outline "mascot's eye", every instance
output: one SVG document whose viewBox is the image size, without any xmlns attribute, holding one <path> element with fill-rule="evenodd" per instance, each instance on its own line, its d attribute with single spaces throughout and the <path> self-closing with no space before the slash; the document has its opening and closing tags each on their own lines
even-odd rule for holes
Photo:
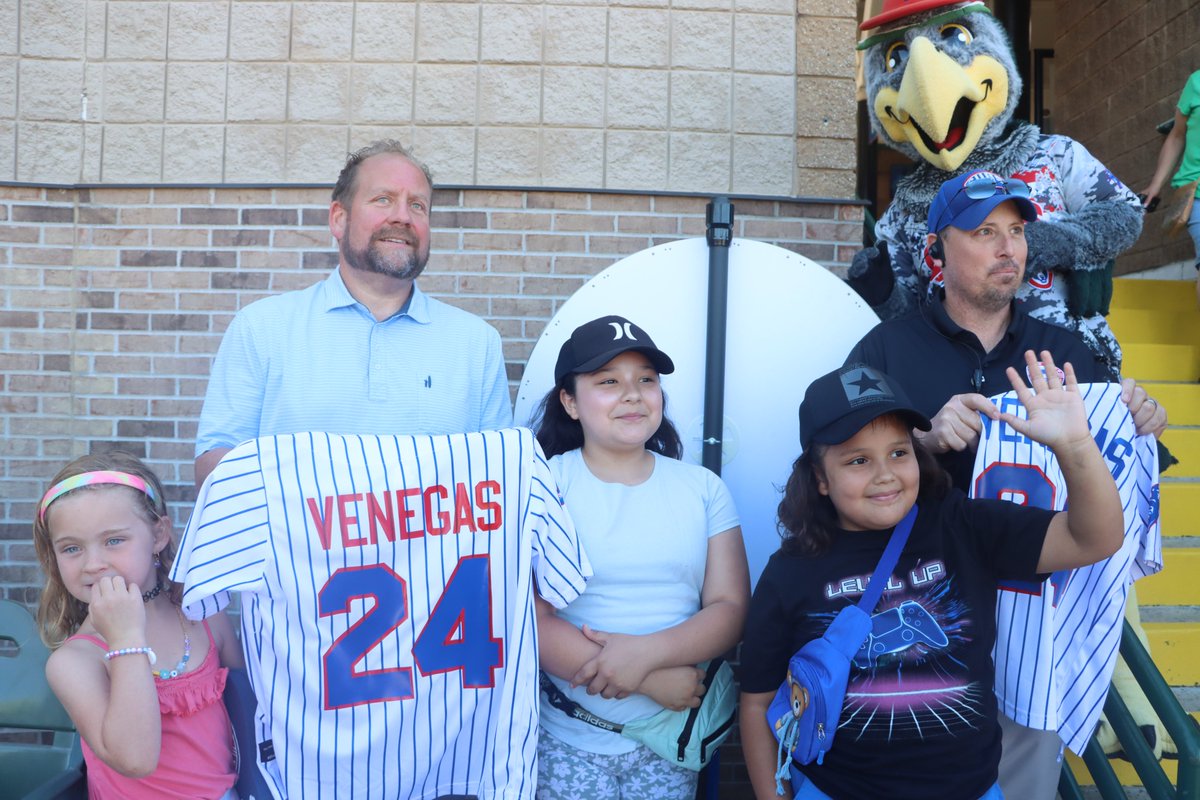
<svg viewBox="0 0 1200 800">
<path fill-rule="evenodd" d="M 888 49 L 885 56 L 885 68 L 887 72 L 893 72 L 902 69 L 908 60 L 909 50 L 908 46 L 903 40 L 892 44 Z"/>
<path fill-rule="evenodd" d="M 954 40 L 964 45 L 969 45 L 973 40 L 973 35 L 970 30 L 961 24 L 953 23 L 949 23 L 941 27 L 939 32 L 942 39 L 946 41 Z"/>
</svg>

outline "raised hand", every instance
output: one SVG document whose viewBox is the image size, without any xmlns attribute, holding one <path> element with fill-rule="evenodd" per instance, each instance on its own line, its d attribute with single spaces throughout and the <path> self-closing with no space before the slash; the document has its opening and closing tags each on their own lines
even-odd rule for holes
<svg viewBox="0 0 1200 800">
<path fill-rule="evenodd" d="M 1092 442 L 1086 412 L 1073 368 L 1069 362 L 1064 365 L 1061 377 L 1050 353 L 1042 350 L 1040 365 L 1032 349 L 1024 353 L 1031 386 L 1027 386 L 1016 369 L 1008 367 L 1007 375 L 1019 400 L 1026 409 L 1026 418 L 1022 419 L 1011 414 L 1002 413 L 999 418 L 1020 433 L 1055 450 Z"/>
</svg>

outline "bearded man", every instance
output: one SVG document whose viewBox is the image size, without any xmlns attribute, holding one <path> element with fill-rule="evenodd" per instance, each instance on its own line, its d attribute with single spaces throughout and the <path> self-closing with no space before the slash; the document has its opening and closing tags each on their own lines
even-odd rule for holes
<svg viewBox="0 0 1200 800">
<path fill-rule="evenodd" d="M 339 266 L 325 280 L 307 288 L 258 300 L 237 313 L 225 334 L 214 363 L 197 431 L 195 480 L 198 487 L 224 454 L 245 440 L 263 436 L 311 431 L 345 434 L 439 434 L 493 429 L 511 426 L 512 415 L 500 337 L 494 329 L 478 317 L 427 296 L 414 284 L 429 259 L 432 183 L 428 169 L 397 141 L 383 140 L 351 153 L 333 189 L 328 226 L 339 245 Z"/>
</svg>

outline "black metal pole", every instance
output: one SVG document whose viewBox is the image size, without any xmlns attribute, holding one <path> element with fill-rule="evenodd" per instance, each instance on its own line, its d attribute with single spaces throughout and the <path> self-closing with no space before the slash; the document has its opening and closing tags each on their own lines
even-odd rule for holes
<svg viewBox="0 0 1200 800">
<path fill-rule="evenodd" d="M 732 236 L 734 207 L 725 196 L 716 196 L 706 205 L 706 239 L 709 249 L 709 277 L 708 284 L 704 413 L 702 439 L 702 465 L 719 476 L 722 469 L 722 446 L 724 411 L 724 386 L 727 314 L 728 257 Z M 718 750 L 705 768 L 702 779 L 705 800 L 714 800 L 718 795 L 720 754 Z"/>
<path fill-rule="evenodd" d="M 702 440 L 702 464 L 717 475 L 721 475 L 724 408 L 724 386 L 727 314 L 728 257 L 732 234 L 734 207 L 725 196 L 717 196 L 706 207 L 706 238 L 709 248 L 709 277 L 708 286 L 704 414 Z"/>
</svg>

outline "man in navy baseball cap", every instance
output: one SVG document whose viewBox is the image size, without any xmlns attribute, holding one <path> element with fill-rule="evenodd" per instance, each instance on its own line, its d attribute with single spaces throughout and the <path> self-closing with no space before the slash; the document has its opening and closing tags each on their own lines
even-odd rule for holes
<svg viewBox="0 0 1200 800">
<path fill-rule="evenodd" d="M 1058 366 L 1070 362 L 1080 383 L 1110 381 L 1109 371 L 1075 332 L 1030 317 L 1015 298 L 1024 279 L 1028 249 L 1025 233 L 1027 224 L 1036 225 L 1037 208 L 1028 198 L 1028 185 L 990 171 L 976 170 L 944 181 L 931 206 L 928 221 L 928 256 L 940 263 L 942 284 L 917 313 L 881 323 L 865 335 L 846 358 L 846 366 L 867 365 L 885 373 L 932 424 L 927 434 L 917 425 L 917 436 L 951 474 L 955 486 L 968 490 L 984 415 L 992 416 L 996 409 L 987 396 L 1006 391 L 1010 385 L 1006 372 L 1009 367 L 1026 372 L 1025 351 L 1050 352 Z M 1166 412 L 1130 379 L 1126 399 L 1140 433 L 1159 433 L 1166 426 Z"/>
<path fill-rule="evenodd" d="M 987 170 L 977 170 L 944 181 L 930 207 L 928 222 L 928 254 L 940 268 L 940 280 L 946 289 L 946 306 L 952 317 L 974 317 L 972 306 L 981 305 L 989 314 L 1006 310 L 1024 280 L 1027 255 L 1024 225 L 1037 219 L 1038 209 L 1028 198 L 1028 185 L 1017 179 L 1008 179 Z M 995 326 L 1003 326 L 1004 320 L 995 318 Z"/>
</svg>

